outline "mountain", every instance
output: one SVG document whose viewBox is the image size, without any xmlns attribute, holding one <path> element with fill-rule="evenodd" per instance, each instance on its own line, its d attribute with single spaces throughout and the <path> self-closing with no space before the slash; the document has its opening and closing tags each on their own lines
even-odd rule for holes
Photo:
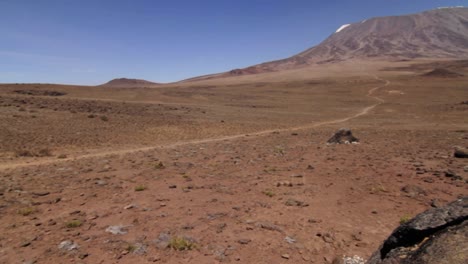
<svg viewBox="0 0 468 264">
<path fill-rule="evenodd" d="M 468 8 L 462 7 L 454 7 L 452 8 L 441 8 L 416 14 L 373 18 L 355 23 L 343 25 L 339 29 L 318 45 L 289 58 L 260 64 L 242 69 L 236 69 L 226 73 L 204 76 L 194 79 L 203 79 L 269 72 L 302 67 L 312 64 L 332 63 L 352 59 L 388 59 L 392 60 L 422 58 L 455 58 L 459 59 L 468 58 Z"/>
<path fill-rule="evenodd" d="M 144 80 L 138 79 L 118 78 L 110 81 L 100 86 L 113 87 L 125 88 L 130 87 L 142 87 L 155 86 L 160 84 Z"/>
</svg>

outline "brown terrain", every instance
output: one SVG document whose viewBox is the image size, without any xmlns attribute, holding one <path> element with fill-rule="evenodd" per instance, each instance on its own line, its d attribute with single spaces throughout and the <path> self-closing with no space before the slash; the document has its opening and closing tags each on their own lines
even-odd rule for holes
<svg viewBox="0 0 468 264">
<path fill-rule="evenodd" d="M 342 263 L 343 256 L 359 256 L 367 260 L 397 226 L 430 207 L 437 207 L 467 194 L 468 163 L 466 158 L 454 157 L 455 147 L 468 148 L 468 61 L 449 58 L 390 60 L 384 56 L 381 60 L 352 58 L 339 63 L 315 64 L 260 74 L 236 74 L 222 78 L 207 78 L 149 87 L 145 85 L 83 86 L 32 84 L 0 84 L 0 263 Z M 350 128 L 353 136 L 345 133 L 351 144 L 326 144 L 339 128 Z"/>
</svg>

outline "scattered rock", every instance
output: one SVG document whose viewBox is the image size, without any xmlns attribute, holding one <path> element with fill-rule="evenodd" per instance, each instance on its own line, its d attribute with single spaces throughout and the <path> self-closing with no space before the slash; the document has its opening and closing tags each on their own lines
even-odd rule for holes
<svg viewBox="0 0 468 264">
<path fill-rule="evenodd" d="M 101 186 L 107 185 L 107 182 L 103 180 L 97 180 L 95 183 L 96 185 Z"/>
<path fill-rule="evenodd" d="M 290 198 L 291 199 L 288 199 L 285 203 L 286 206 L 292 206 L 305 207 L 309 205 L 310 204 L 305 203 L 305 202 Z"/>
<path fill-rule="evenodd" d="M 346 257 L 348 256 L 343 257 L 342 262 L 338 262 L 341 264 L 365 264 L 366 262 L 363 258 L 356 255 L 352 257 Z"/>
<path fill-rule="evenodd" d="M 127 233 L 128 232 L 127 227 L 118 225 L 120 226 L 111 226 L 107 227 L 105 231 L 111 233 L 115 235 L 120 234 L 122 235 Z"/>
<path fill-rule="evenodd" d="M 123 208 L 127 210 L 130 209 L 134 208 L 137 206 L 135 204 L 131 204 L 126 206 Z"/>
<path fill-rule="evenodd" d="M 455 148 L 454 157 L 459 158 L 468 158 L 468 149 L 460 147 L 457 147 Z"/>
<path fill-rule="evenodd" d="M 265 222 L 259 222 L 255 225 L 260 228 L 268 230 L 273 231 L 283 232 L 282 228 L 281 228 L 278 226 L 271 223 Z"/>
<path fill-rule="evenodd" d="M 240 239 L 237 241 L 239 244 L 243 244 L 243 245 L 247 244 L 251 242 L 251 239 Z"/>
<path fill-rule="evenodd" d="M 321 236 L 324 241 L 324 242 L 329 243 L 333 243 L 335 239 L 333 235 L 329 233 L 326 233 Z"/>
<path fill-rule="evenodd" d="M 288 243 L 291 244 L 296 243 L 296 240 L 294 238 L 287 236 L 286 236 L 284 240 Z"/>
<path fill-rule="evenodd" d="M 74 243 L 75 242 L 68 240 L 64 240 L 66 241 L 62 241 L 58 246 L 59 249 L 69 251 L 77 249 L 79 249 L 79 248 L 78 244 Z"/>
<path fill-rule="evenodd" d="M 132 253 L 138 255 L 142 255 L 146 254 L 147 250 L 147 249 L 146 245 L 145 245 L 141 243 L 136 243 L 132 245 L 133 248 Z"/>
<path fill-rule="evenodd" d="M 447 170 L 445 173 L 445 176 L 449 178 L 452 178 L 454 180 L 461 180 L 464 178 L 460 176 L 456 174 L 456 173 L 451 170 Z"/>
<path fill-rule="evenodd" d="M 468 197 L 464 197 L 442 207 L 430 209 L 418 215 L 414 218 L 395 229 L 389 237 L 372 256 L 367 263 L 372 264 L 397 263 L 403 264 L 420 263 L 441 263 L 462 264 L 466 263 L 467 257 L 464 250 L 468 245 L 467 237 L 468 233 Z"/>
<path fill-rule="evenodd" d="M 50 194 L 50 192 L 46 191 L 36 191 L 32 192 L 33 195 L 40 196 L 46 196 Z"/>
<path fill-rule="evenodd" d="M 442 204 L 440 200 L 438 199 L 432 199 L 431 202 L 431 207 L 437 208 L 442 207 Z"/>
<path fill-rule="evenodd" d="M 288 254 L 284 254 L 280 256 L 285 259 L 290 259 L 290 255 Z"/>
<path fill-rule="evenodd" d="M 406 196 L 411 197 L 421 196 L 425 196 L 427 195 L 425 191 L 421 187 L 414 185 L 406 185 L 400 190 L 405 193 L 406 193 Z"/>
<path fill-rule="evenodd" d="M 291 182 L 287 181 L 280 181 L 276 183 L 276 186 L 279 187 L 283 186 L 292 187 L 293 185 Z"/>
<path fill-rule="evenodd" d="M 31 245 L 31 241 L 24 241 L 26 242 L 22 242 L 20 245 L 20 247 L 29 247 L 27 246 Z"/>
<path fill-rule="evenodd" d="M 157 248 L 160 249 L 165 249 L 169 246 L 171 238 L 170 234 L 166 232 L 163 232 L 159 234 L 158 238 L 155 239 L 154 242 L 155 243 Z"/>
<path fill-rule="evenodd" d="M 351 130 L 346 128 L 341 128 L 326 142 L 329 144 L 346 144 L 355 143 L 360 142 L 358 141 L 360 140 L 353 136 Z"/>
</svg>

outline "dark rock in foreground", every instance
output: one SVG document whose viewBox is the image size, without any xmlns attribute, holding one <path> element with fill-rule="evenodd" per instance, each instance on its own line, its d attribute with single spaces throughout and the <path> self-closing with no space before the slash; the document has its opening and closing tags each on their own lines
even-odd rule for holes
<svg viewBox="0 0 468 264">
<path fill-rule="evenodd" d="M 326 142 L 329 144 L 351 144 L 349 143 L 360 142 L 358 141 L 360 140 L 353 136 L 351 130 L 346 128 L 341 128 Z"/>
<path fill-rule="evenodd" d="M 418 215 L 410 221 L 399 226 L 372 256 L 366 264 L 404 264 L 435 263 L 440 264 L 444 263 L 451 264 L 464 264 L 468 258 L 466 248 L 468 248 L 468 206 L 468 197 L 464 197 L 445 206 L 428 210 Z"/>
</svg>

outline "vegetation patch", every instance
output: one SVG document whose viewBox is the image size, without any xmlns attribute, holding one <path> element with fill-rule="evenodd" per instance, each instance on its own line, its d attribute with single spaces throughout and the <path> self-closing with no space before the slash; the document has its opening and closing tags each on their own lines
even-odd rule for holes
<svg viewBox="0 0 468 264">
<path fill-rule="evenodd" d="M 147 189 L 147 187 L 143 185 L 139 185 L 135 187 L 135 191 L 139 191 L 137 192 L 142 191 L 143 191 Z"/>
<path fill-rule="evenodd" d="M 78 220 L 74 219 L 76 220 L 72 220 L 66 223 L 66 227 L 69 228 L 76 228 L 81 226 L 82 225 L 82 221 Z"/>
<path fill-rule="evenodd" d="M 169 248 L 180 251 L 196 249 L 197 247 L 196 243 L 195 243 L 189 239 L 182 237 L 172 237 L 168 245 Z"/>
<path fill-rule="evenodd" d="M 35 208 L 29 207 L 25 208 L 23 208 L 18 210 L 18 214 L 22 215 L 23 216 L 27 216 L 35 212 L 36 212 Z"/>
</svg>

